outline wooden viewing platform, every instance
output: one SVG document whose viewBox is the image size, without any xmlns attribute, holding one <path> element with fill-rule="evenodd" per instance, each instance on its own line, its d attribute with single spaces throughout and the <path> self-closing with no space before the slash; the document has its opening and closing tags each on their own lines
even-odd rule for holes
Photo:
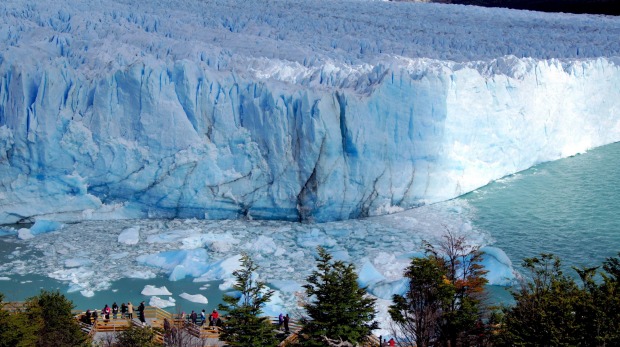
<svg viewBox="0 0 620 347">
<path fill-rule="evenodd" d="M 193 324 L 187 317 L 175 319 L 175 315 L 160 308 L 152 306 L 146 306 L 144 312 L 146 324 L 154 329 L 156 341 L 163 344 L 166 338 L 164 330 L 164 319 L 168 320 L 174 331 L 185 333 L 191 340 L 191 346 L 214 347 L 224 346 L 225 342 L 219 340 L 220 334 L 220 327 L 214 326 Z M 112 336 L 133 326 L 143 326 L 138 319 L 138 312 L 134 310 L 133 319 L 124 317 L 119 313 L 116 319 L 110 314 L 110 319 L 106 319 L 100 314 L 96 322 L 91 318 L 90 325 L 84 322 L 85 310 L 72 310 L 72 314 L 79 323 L 83 331 L 93 337 L 95 341 L 109 340 Z M 278 346 L 289 346 L 298 340 L 298 333 L 302 327 L 299 321 L 292 318 L 289 322 L 289 335 Z M 10 312 L 16 312 L 25 310 L 24 302 L 6 302 L 2 308 Z M 363 346 L 379 346 L 379 338 L 371 334 Z M 269 317 L 276 331 L 278 324 L 278 317 Z M 279 334 L 284 334 L 283 330 L 278 330 Z"/>
</svg>

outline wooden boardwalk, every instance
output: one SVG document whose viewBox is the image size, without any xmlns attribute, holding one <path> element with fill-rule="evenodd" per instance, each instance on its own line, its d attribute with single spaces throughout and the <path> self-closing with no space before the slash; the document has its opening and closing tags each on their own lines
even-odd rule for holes
<svg viewBox="0 0 620 347">
<path fill-rule="evenodd" d="M 173 314 L 159 308 L 147 305 L 144 312 L 146 325 L 153 327 L 156 334 L 156 341 L 162 344 L 172 346 L 201 347 L 218 347 L 225 346 L 225 342 L 220 340 L 220 328 L 206 325 L 196 325 L 186 318 L 174 318 Z M 90 324 L 85 322 L 85 311 L 73 310 L 72 312 L 84 332 L 92 336 L 93 340 L 104 346 L 113 344 L 117 333 L 126 330 L 132 326 L 142 326 L 141 322 L 137 319 L 138 313 L 134 310 L 134 319 L 122 318 L 120 313 L 117 318 L 106 319 L 100 314 L 96 321 L 91 318 Z M 291 318 L 289 322 L 289 333 L 278 346 L 289 346 L 298 340 L 297 334 L 301 329 L 301 323 Z M 10 312 L 23 311 L 24 305 L 20 302 L 6 302 L 3 308 Z M 376 336 L 371 335 L 363 346 L 379 346 L 379 341 Z M 278 334 L 285 335 L 283 329 L 278 329 L 278 317 L 271 317 L 271 322 Z M 164 331 L 164 323 L 165 318 L 170 323 L 171 329 Z"/>
</svg>

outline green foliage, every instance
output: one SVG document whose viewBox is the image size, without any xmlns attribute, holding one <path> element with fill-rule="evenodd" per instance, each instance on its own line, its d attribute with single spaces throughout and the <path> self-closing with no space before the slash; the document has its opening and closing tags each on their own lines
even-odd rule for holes
<svg viewBox="0 0 620 347">
<path fill-rule="evenodd" d="M 18 312 L 10 313 L 4 309 L 4 295 L 0 292 L 0 347 L 24 347 L 36 345 L 37 337 L 36 332 L 38 327 L 29 323 L 28 318 L 23 312 Z"/>
<path fill-rule="evenodd" d="M 341 261 L 332 261 L 332 256 L 319 246 L 318 251 L 317 269 L 307 278 L 308 284 L 304 286 L 307 296 L 313 301 L 306 305 L 305 309 L 311 319 L 303 322 L 303 326 L 300 336 L 300 342 L 305 346 L 325 346 L 324 337 L 329 339 L 347 341 L 354 344 L 363 341 L 373 330 L 378 328 L 378 324 L 374 320 L 376 313 L 374 305 L 376 300 L 369 297 L 365 288 L 360 288 L 357 282 L 358 277 L 352 264 L 346 264 Z"/>
<path fill-rule="evenodd" d="M 223 300 L 226 303 L 218 305 L 218 309 L 227 312 L 226 318 L 223 322 L 220 339 L 226 341 L 231 346 L 276 346 L 278 342 L 275 335 L 272 325 L 267 317 L 262 317 L 262 309 L 269 300 L 273 294 L 274 290 L 266 290 L 266 285 L 263 281 L 258 281 L 252 278 L 253 274 L 258 268 L 258 267 L 247 254 L 243 254 L 241 260 L 241 269 L 232 273 L 236 278 L 236 282 L 233 289 L 241 294 L 237 296 L 224 295 Z"/>
<path fill-rule="evenodd" d="M 74 308 L 73 303 L 57 291 L 53 292 L 51 291 L 42 290 L 39 295 L 28 299 L 25 304 L 26 309 L 25 313 L 28 323 L 36 327 L 36 331 L 37 337 L 36 346 L 43 347 L 51 346 L 60 347 L 90 346 L 91 342 L 89 336 L 82 332 L 78 323 L 72 315 L 71 310 Z"/>
<path fill-rule="evenodd" d="M 119 346 L 128 347 L 151 347 L 160 346 L 154 341 L 155 335 L 155 331 L 151 327 L 147 326 L 141 327 L 132 325 L 129 329 L 116 333 L 116 337 Z"/>
<path fill-rule="evenodd" d="M 393 295 L 393 303 L 388 310 L 392 320 L 399 326 L 403 342 L 407 345 L 416 345 L 422 347 L 430 346 L 431 341 L 439 340 L 442 309 L 448 305 L 455 292 L 454 287 L 446 278 L 446 266 L 443 260 L 431 257 L 414 258 L 405 272 L 405 277 L 410 280 L 407 292 L 403 295 Z"/>
<path fill-rule="evenodd" d="M 464 236 L 457 235 L 447 229 L 436 248 L 428 243 L 426 245 L 426 253 L 437 260 L 444 259 L 446 268 L 446 277 L 448 281 L 454 288 L 454 294 L 450 299 L 448 306 L 444 307 L 444 311 L 442 316 L 441 333 L 440 339 L 443 343 L 450 342 L 452 346 L 456 345 L 458 340 L 462 340 L 472 332 L 478 330 L 478 323 L 484 314 L 482 304 L 484 285 L 488 282 L 484 276 L 487 272 L 481 264 L 483 254 L 477 246 L 468 245 Z"/>
<path fill-rule="evenodd" d="M 436 247 L 426 242 L 426 257 L 412 260 L 404 275 L 410 280 L 407 292 L 403 295 L 394 295 L 390 313 L 392 319 L 398 327 L 403 342 L 424 346 L 437 342 L 454 346 L 463 341 L 470 335 L 480 333 L 481 319 L 484 313 L 482 305 L 484 286 L 486 282 L 484 275 L 487 271 L 480 265 L 482 254 L 477 247 L 468 245 L 463 236 L 458 236 L 447 230 Z"/>
<path fill-rule="evenodd" d="M 587 346 L 620 345 L 620 288 L 619 284 L 620 262 L 618 258 L 608 258 L 603 264 L 604 272 L 597 273 L 598 267 L 590 268 L 576 269 L 583 285 L 579 285 L 571 278 L 562 273 L 560 259 L 550 254 L 541 254 L 540 257 L 524 259 L 524 266 L 530 273 L 530 280 L 522 285 L 518 292 L 512 293 L 517 305 L 506 309 L 501 331 L 498 337 L 498 344 L 531 346 L 542 345 L 574 345 Z M 595 281 L 596 274 L 601 274 L 602 281 Z"/>
<path fill-rule="evenodd" d="M 560 259 L 550 254 L 543 254 L 539 257 L 524 259 L 523 267 L 530 272 L 531 280 L 523 284 L 518 292 L 512 293 L 517 305 L 505 311 L 503 338 L 508 344 L 527 345 L 574 345 L 575 341 L 572 332 L 575 328 L 574 306 L 578 297 L 579 289 L 573 280 L 562 273 Z"/>
</svg>

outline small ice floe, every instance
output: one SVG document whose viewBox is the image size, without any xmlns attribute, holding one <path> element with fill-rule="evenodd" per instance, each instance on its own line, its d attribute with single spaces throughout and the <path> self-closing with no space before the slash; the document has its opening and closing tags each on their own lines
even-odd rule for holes
<svg viewBox="0 0 620 347">
<path fill-rule="evenodd" d="M 152 285 L 146 285 L 140 294 L 145 295 L 151 296 L 158 295 L 164 295 L 168 296 L 173 294 L 164 286 L 160 287 L 159 288 Z"/>
<path fill-rule="evenodd" d="M 199 303 L 204 304 L 208 304 L 208 300 L 204 295 L 200 294 L 194 294 L 194 295 L 186 293 L 183 293 L 179 295 L 180 297 L 185 299 L 191 302 Z"/>
<path fill-rule="evenodd" d="M 154 306 L 159 308 L 163 308 L 175 306 L 175 304 L 176 300 L 174 298 L 170 297 L 168 300 L 160 298 L 157 296 L 152 296 L 149 302 L 149 306 Z"/>
</svg>

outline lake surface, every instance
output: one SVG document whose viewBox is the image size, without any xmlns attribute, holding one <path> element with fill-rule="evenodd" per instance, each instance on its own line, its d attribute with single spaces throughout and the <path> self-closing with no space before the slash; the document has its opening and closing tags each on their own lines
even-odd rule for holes
<svg viewBox="0 0 620 347">
<path fill-rule="evenodd" d="M 492 183 L 460 198 L 466 200 L 472 208 L 472 225 L 488 232 L 495 240 L 495 246 L 505 251 L 516 266 L 520 265 L 523 258 L 536 256 L 543 252 L 558 255 L 566 267 L 599 266 L 606 257 L 618 256 L 620 249 L 620 142 L 595 149 L 583 154 L 553 162 L 540 164 L 530 169 Z M 575 275 L 574 271 L 567 270 L 568 274 Z"/>
</svg>

